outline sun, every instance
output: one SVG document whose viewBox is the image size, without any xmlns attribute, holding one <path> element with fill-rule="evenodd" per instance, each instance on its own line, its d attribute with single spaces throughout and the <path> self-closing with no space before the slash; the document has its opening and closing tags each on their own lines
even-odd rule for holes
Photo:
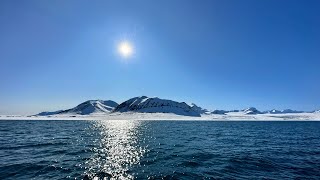
<svg viewBox="0 0 320 180">
<path fill-rule="evenodd" d="M 118 51 L 121 56 L 125 58 L 128 58 L 132 56 L 133 52 L 133 45 L 128 41 L 123 41 L 119 43 L 118 46 Z"/>
</svg>

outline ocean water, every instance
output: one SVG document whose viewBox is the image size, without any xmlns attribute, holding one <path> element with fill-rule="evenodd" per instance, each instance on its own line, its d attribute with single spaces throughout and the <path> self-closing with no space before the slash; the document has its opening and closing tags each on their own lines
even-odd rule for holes
<svg viewBox="0 0 320 180">
<path fill-rule="evenodd" d="M 234 122 L 192 121 L 134 121 L 0 121 L 0 179 L 115 179 L 320 179 L 320 122 Z"/>
</svg>

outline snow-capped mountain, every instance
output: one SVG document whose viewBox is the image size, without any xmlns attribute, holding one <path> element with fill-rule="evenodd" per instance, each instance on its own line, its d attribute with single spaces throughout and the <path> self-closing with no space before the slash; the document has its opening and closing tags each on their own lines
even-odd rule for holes
<svg viewBox="0 0 320 180">
<path fill-rule="evenodd" d="M 208 110 L 198 106 L 196 104 L 192 103 L 191 104 L 187 104 L 191 107 L 191 109 L 199 113 L 200 114 L 206 114 L 211 112 L 209 111 Z"/>
<path fill-rule="evenodd" d="M 99 113 L 108 113 L 112 111 L 118 104 L 116 102 L 109 100 L 105 101 L 101 100 L 90 100 L 82 103 L 75 107 L 70 109 L 57 111 L 53 112 L 43 112 L 38 114 L 36 114 L 40 116 L 62 114 L 70 114 L 87 115 Z"/>
<path fill-rule="evenodd" d="M 304 111 L 291 110 L 291 109 L 280 110 L 272 109 L 274 110 L 266 111 L 263 113 L 270 114 L 278 114 L 293 113 L 303 113 Z"/>
<path fill-rule="evenodd" d="M 117 106 L 113 111 L 114 112 L 133 112 L 154 113 L 171 113 L 179 115 L 192 116 L 200 116 L 200 113 L 194 110 L 188 105 L 184 102 L 178 102 L 170 100 L 162 99 L 156 97 L 152 98 L 150 98 L 146 96 L 142 96 L 140 97 L 135 97 L 124 102 Z"/>
<path fill-rule="evenodd" d="M 305 111 L 300 111 L 288 109 L 283 109 L 285 110 L 281 110 L 281 113 L 302 113 Z"/>
<path fill-rule="evenodd" d="M 261 112 L 257 110 L 257 109 L 253 107 L 249 107 L 249 108 L 243 110 L 243 113 L 246 114 L 261 114 Z"/>
<path fill-rule="evenodd" d="M 238 116 L 245 115 L 268 114 L 282 114 L 291 113 L 295 114 L 298 113 L 302 113 L 305 111 L 298 111 L 289 109 L 281 110 L 277 110 L 275 109 L 267 111 L 262 112 L 253 107 L 241 110 L 218 110 L 210 111 L 201 107 L 200 107 L 193 103 L 189 104 L 189 105 L 184 102 L 178 102 L 171 100 L 161 99 L 156 97 L 150 98 L 146 96 L 132 98 L 120 104 L 110 100 L 105 101 L 101 100 L 92 100 L 86 101 L 73 108 L 69 109 L 50 112 L 42 112 L 34 116 L 40 116 L 69 115 L 105 115 L 114 112 L 120 112 L 118 113 L 127 112 L 154 113 L 169 113 L 179 115 L 190 116 L 194 116 L 201 117 L 199 116 L 218 115 L 233 115 Z M 313 113 L 320 114 L 320 110 L 308 112 Z"/>
<path fill-rule="evenodd" d="M 109 100 L 105 101 L 101 100 L 90 100 L 80 104 L 74 108 L 63 111 L 59 114 L 63 113 L 72 114 L 77 114 L 86 115 L 94 113 L 108 113 L 112 111 L 118 104 L 116 102 Z"/>
<path fill-rule="evenodd" d="M 262 113 L 269 114 L 279 114 L 282 112 L 280 110 L 272 109 L 273 110 L 265 111 Z"/>
</svg>

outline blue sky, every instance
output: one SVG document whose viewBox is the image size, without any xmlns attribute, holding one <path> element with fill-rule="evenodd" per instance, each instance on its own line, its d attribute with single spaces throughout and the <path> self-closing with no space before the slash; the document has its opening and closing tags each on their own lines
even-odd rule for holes
<svg viewBox="0 0 320 180">
<path fill-rule="evenodd" d="M 135 96 L 145 95 L 195 103 L 210 109 L 240 109 L 250 106 L 254 106 L 262 110 L 276 108 L 281 109 L 288 108 L 304 110 L 320 109 L 320 0 L 299 1 L 291 0 L 248 0 L 240 1 L 236 0 L 220 1 L 209 0 L 195 1 L 180 0 L 156 1 L 145 0 L 131 1 L 116 0 L 112 1 L 86 1 L 74 0 L 64 1 L 60 0 L 16 1 L 2 0 L 0 6 L 0 114 L 21 113 L 33 113 L 45 110 L 54 110 L 72 107 L 83 101 L 90 99 L 111 99 L 119 102 Z M 134 45 L 134 55 L 125 61 L 117 52 L 117 44 L 125 39 Z"/>
</svg>

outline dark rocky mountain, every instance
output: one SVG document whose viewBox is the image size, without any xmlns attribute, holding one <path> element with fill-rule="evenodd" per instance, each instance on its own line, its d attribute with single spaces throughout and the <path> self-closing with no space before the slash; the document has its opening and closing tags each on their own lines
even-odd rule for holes
<svg viewBox="0 0 320 180">
<path fill-rule="evenodd" d="M 243 110 L 244 114 L 249 114 L 247 115 L 252 114 L 262 114 L 260 111 L 253 107 L 249 107 L 249 108 Z"/>
<path fill-rule="evenodd" d="M 171 113 L 179 115 L 192 116 L 200 116 L 200 113 L 194 110 L 188 105 L 184 102 L 178 102 L 170 100 L 162 99 L 156 97 L 152 98 L 150 98 L 146 96 L 142 96 L 140 97 L 136 97 L 128 100 L 122 103 L 116 107 L 113 111 L 114 112 L 131 112 L 152 113 Z"/>
</svg>

